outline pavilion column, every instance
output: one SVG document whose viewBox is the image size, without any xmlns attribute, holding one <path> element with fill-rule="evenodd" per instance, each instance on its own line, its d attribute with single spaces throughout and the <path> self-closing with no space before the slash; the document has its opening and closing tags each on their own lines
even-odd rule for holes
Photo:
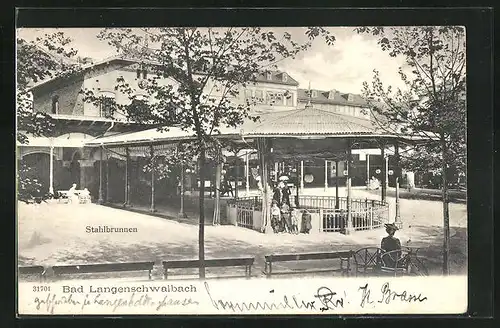
<svg viewBox="0 0 500 328">
<path fill-rule="evenodd" d="M 384 202 L 386 201 L 387 185 L 386 181 L 387 175 L 385 161 L 386 154 L 385 153 L 385 144 L 382 144 L 381 147 L 382 167 L 381 178 L 382 176 L 381 187 L 381 201 Z"/>
<path fill-rule="evenodd" d="M 350 139 L 348 142 L 347 165 L 347 200 L 346 198 L 347 206 L 347 220 L 346 225 L 345 234 L 350 234 L 354 232 L 354 229 L 352 220 L 351 187 L 351 173 L 352 151 L 352 145 Z"/>
<path fill-rule="evenodd" d="M 338 209 L 339 209 L 339 162 L 337 159 L 335 162 L 335 170 L 336 174 L 335 185 L 335 208 Z"/>
<path fill-rule="evenodd" d="M 403 225 L 401 221 L 400 210 L 400 192 L 399 183 L 401 179 L 402 175 L 401 170 L 400 159 L 399 148 L 399 144 L 397 140 L 394 145 L 395 151 L 395 157 L 396 163 L 394 173 L 396 177 L 395 179 L 396 183 L 396 197 L 395 220 L 395 224 L 400 230 L 403 226 Z"/>
<path fill-rule="evenodd" d="M 260 162 L 261 170 L 260 174 L 263 191 L 262 194 L 262 214 L 263 222 L 262 231 L 265 233 L 273 233 L 270 220 L 269 187 L 269 183 L 268 168 L 269 162 L 268 158 L 269 152 L 268 141 L 263 138 L 259 138 L 257 142 L 258 142 L 258 147 Z"/>
<path fill-rule="evenodd" d="M 250 192 L 249 179 L 249 174 L 250 170 L 249 165 L 249 157 L 248 150 L 245 155 L 245 176 L 246 182 L 245 180 L 246 190 L 246 196 L 248 197 Z"/>
<path fill-rule="evenodd" d="M 186 218 L 186 215 L 184 209 L 184 201 L 185 187 L 184 162 L 185 161 L 181 161 L 180 180 L 180 210 L 178 216 L 180 218 Z"/>
<path fill-rule="evenodd" d="M 106 151 L 106 187 L 105 198 L 105 202 L 108 203 L 110 199 L 109 194 L 110 194 L 109 183 L 109 160 L 110 160 L 108 151 Z"/>
<path fill-rule="evenodd" d="M 305 161 L 301 160 L 300 165 L 300 188 L 303 193 L 304 185 L 304 162 Z"/>
<path fill-rule="evenodd" d="M 389 169 L 389 163 L 388 165 L 389 160 L 389 156 L 388 153 L 385 157 L 385 179 L 386 189 L 388 188 L 389 184 L 389 177 L 388 173 Z"/>
<path fill-rule="evenodd" d="M 130 163 L 129 148 L 126 148 L 126 152 L 125 171 L 125 201 L 124 206 L 129 206 L 130 204 L 130 181 L 129 183 L 130 177 L 129 178 L 130 172 Z"/>
<path fill-rule="evenodd" d="M 54 166 L 54 153 L 53 155 L 54 150 L 54 146 L 50 146 L 49 171 L 49 192 L 50 194 L 54 194 L 53 182 Z"/>
<path fill-rule="evenodd" d="M 325 172 L 324 181 L 324 191 L 326 192 L 328 189 L 328 162 L 329 161 L 325 160 L 324 165 L 324 174 Z"/>
<path fill-rule="evenodd" d="M 370 154 L 366 154 L 366 169 L 367 177 L 366 184 L 368 190 L 370 187 Z"/>
<path fill-rule="evenodd" d="M 215 200 L 213 218 L 213 225 L 220 225 L 220 189 L 221 185 L 222 167 L 221 159 L 220 154 L 219 154 L 216 159 L 217 163 L 216 162 L 215 183 Z"/>
<path fill-rule="evenodd" d="M 98 200 L 98 204 L 103 204 L 104 200 L 103 202 L 103 148 L 101 145 L 100 150 L 99 169 L 99 185 Z"/>
<path fill-rule="evenodd" d="M 238 191 L 239 173 L 239 161 L 238 152 L 235 152 L 236 161 L 235 162 L 235 183 L 234 198 L 237 199 L 238 197 Z"/>
<path fill-rule="evenodd" d="M 297 163 L 295 164 L 296 176 L 297 176 L 296 191 L 295 205 L 298 209 L 300 207 L 299 192 L 299 180 L 298 182 L 299 176 L 299 169 L 301 169 L 297 166 L 301 165 Z"/>
<path fill-rule="evenodd" d="M 150 210 L 151 212 L 155 212 L 155 158 L 153 145 L 150 146 L 151 167 L 151 203 Z"/>
<path fill-rule="evenodd" d="M 275 177 L 274 178 L 275 182 L 277 182 L 279 177 L 278 175 L 279 167 L 279 163 L 275 161 L 274 164 Z"/>
</svg>

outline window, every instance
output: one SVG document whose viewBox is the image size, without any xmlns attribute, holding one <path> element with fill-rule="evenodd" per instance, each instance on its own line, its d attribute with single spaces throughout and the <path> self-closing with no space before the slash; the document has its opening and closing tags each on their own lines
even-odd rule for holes
<svg viewBox="0 0 500 328">
<path fill-rule="evenodd" d="M 266 76 L 267 80 L 272 80 L 272 73 L 271 72 L 267 72 Z"/>
<path fill-rule="evenodd" d="M 312 94 L 311 97 L 316 98 L 317 96 L 317 91 L 316 90 L 312 90 Z"/>
<path fill-rule="evenodd" d="M 245 89 L 245 99 L 251 100 L 252 98 L 252 90 L 250 89 Z"/>
<path fill-rule="evenodd" d="M 284 104 L 284 97 L 283 93 L 277 92 L 267 92 L 267 104 L 274 106 L 283 106 Z"/>
<path fill-rule="evenodd" d="M 350 102 L 351 102 L 355 99 L 354 98 L 352 94 L 348 94 L 347 100 Z"/>
<path fill-rule="evenodd" d="M 136 78 L 139 79 L 141 78 L 141 70 L 138 68 L 136 71 Z"/>
<path fill-rule="evenodd" d="M 255 93 L 255 98 L 256 102 L 261 104 L 265 103 L 264 94 L 262 90 L 256 90 Z"/>
<path fill-rule="evenodd" d="M 336 98 L 335 97 L 336 90 L 333 90 L 329 91 L 328 95 L 328 99 L 332 100 Z"/>
<path fill-rule="evenodd" d="M 58 95 L 54 95 L 52 98 L 52 114 L 59 114 L 59 97 Z"/>
<path fill-rule="evenodd" d="M 287 82 L 288 78 L 287 74 L 285 73 L 283 73 L 282 76 L 282 80 L 283 82 Z"/>
<path fill-rule="evenodd" d="M 114 93 L 110 92 L 102 92 L 100 98 L 100 116 L 103 117 L 109 118 L 113 116 L 114 115 L 115 107 L 115 97 Z"/>
<path fill-rule="evenodd" d="M 288 106 L 293 106 L 294 104 L 294 100 L 293 93 L 289 93 L 285 98 L 285 105 Z"/>
<path fill-rule="evenodd" d="M 143 79 L 147 79 L 147 70 L 143 70 L 142 72 L 143 76 Z"/>
</svg>

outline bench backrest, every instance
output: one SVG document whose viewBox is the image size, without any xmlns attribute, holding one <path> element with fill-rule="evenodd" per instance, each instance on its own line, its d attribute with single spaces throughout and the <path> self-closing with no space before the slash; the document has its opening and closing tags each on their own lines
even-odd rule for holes
<svg viewBox="0 0 500 328">
<path fill-rule="evenodd" d="M 18 269 L 18 273 L 21 274 L 26 275 L 43 274 L 45 270 L 43 266 L 27 266 L 25 267 L 19 267 Z"/>
<path fill-rule="evenodd" d="M 205 259 L 204 264 L 205 262 L 205 267 L 218 267 L 241 266 L 246 266 L 253 265 L 254 258 L 224 258 L 220 259 Z M 173 268 L 199 268 L 199 260 L 169 260 L 162 262 L 164 269 Z"/>
<path fill-rule="evenodd" d="M 305 260 L 313 260 L 328 259 L 349 258 L 353 256 L 354 251 L 342 251 L 338 252 L 334 252 L 314 253 L 290 254 L 271 255 L 265 256 L 266 262 L 294 261 Z"/>
<path fill-rule="evenodd" d="M 75 265 L 53 266 L 54 273 L 57 274 L 90 273 L 109 272 L 135 271 L 152 270 L 154 266 L 154 262 L 128 262 L 126 263 L 117 263 L 95 264 Z"/>
</svg>

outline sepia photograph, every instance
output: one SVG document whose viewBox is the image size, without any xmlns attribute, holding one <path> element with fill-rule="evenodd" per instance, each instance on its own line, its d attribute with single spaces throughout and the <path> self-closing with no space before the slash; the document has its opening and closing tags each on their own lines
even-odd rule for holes
<svg viewBox="0 0 500 328">
<path fill-rule="evenodd" d="M 133 314 L 302 313 L 420 313 L 466 313 L 468 258 L 466 79 L 466 27 L 448 26 L 160 27 L 17 28 L 16 37 L 17 272 L 20 314 Z M 444 305 L 435 293 L 447 287 L 453 304 Z M 308 282 L 318 281 L 308 293 Z"/>
</svg>

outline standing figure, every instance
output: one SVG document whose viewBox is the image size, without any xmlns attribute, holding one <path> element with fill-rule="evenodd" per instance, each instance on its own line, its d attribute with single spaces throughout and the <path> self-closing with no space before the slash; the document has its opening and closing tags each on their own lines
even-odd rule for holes
<svg viewBox="0 0 500 328">
<path fill-rule="evenodd" d="M 292 233 L 297 234 L 299 233 L 298 227 L 299 221 L 299 217 L 301 214 L 300 210 L 297 208 L 293 206 L 292 205 L 291 219 L 292 229 Z"/>
<path fill-rule="evenodd" d="M 290 206 L 289 208 L 288 204 L 284 203 L 281 208 L 281 216 L 282 220 L 281 221 L 285 232 L 290 233 L 291 233 L 292 228 L 290 227 L 292 226 L 291 221 Z"/>
<path fill-rule="evenodd" d="M 307 211 L 309 210 L 305 209 L 302 215 L 302 232 L 308 234 L 309 234 L 310 231 L 312 227 L 311 222 L 311 214 Z"/>
<path fill-rule="evenodd" d="M 281 215 L 280 210 L 276 202 L 273 200 L 271 208 L 271 226 L 274 232 L 274 233 L 278 233 L 280 229 L 279 228 L 281 219 L 280 217 Z"/>
<path fill-rule="evenodd" d="M 76 191 L 76 186 L 77 186 L 74 182 L 72 186 L 68 191 L 68 197 L 69 201 L 73 204 L 77 204 L 79 203 L 79 199 L 77 194 Z"/>
</svg>

